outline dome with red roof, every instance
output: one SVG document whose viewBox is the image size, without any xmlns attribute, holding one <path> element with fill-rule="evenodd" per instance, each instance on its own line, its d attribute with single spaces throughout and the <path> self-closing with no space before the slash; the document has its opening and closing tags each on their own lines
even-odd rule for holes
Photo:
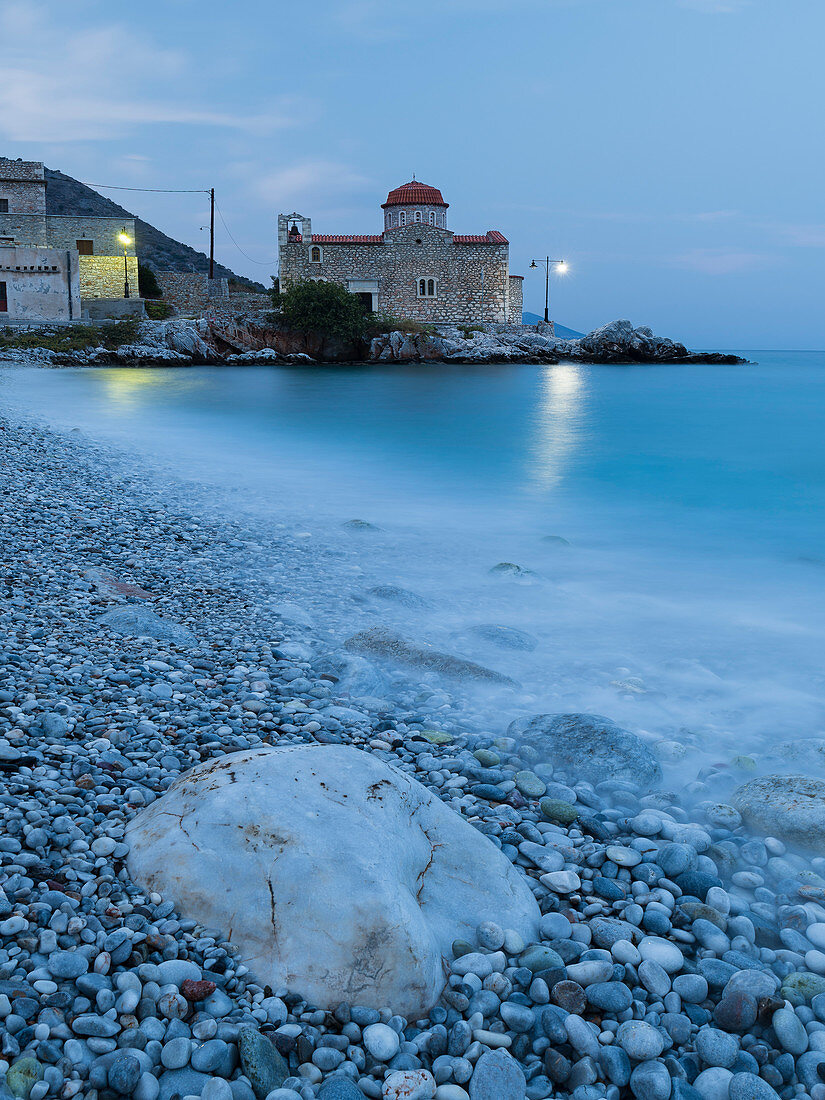
<svg viewBox="0 0 825 1100">
<path fill-rule="evenodd" d="M 383 210 L 390 206 L 413 205 L 423 204 L 430 206 L 439 206 L 446 209 L 449 205 L 445 202 L 439 189 L 414 179 L 390 191 L 386 201 L 382 206 Z"/>
</svg>

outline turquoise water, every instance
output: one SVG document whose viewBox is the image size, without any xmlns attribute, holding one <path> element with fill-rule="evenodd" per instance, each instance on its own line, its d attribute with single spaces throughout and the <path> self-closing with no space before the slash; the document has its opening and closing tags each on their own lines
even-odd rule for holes
<svg viewBox="0 0 825 1100">
<path fill-rule="evenodd" d="M 692 761 L 763 749 L 782 739 L 825 735 L 825 599 L 825 353 L 749 353 L 759 364 L 742 367 L 489 366 L 35 370 L 10 366 L 0 373 L 0 401 L 7 410 L 104 440 L 188 485 L 187 493 L 270 524 L 274 538 L 296 538 L 302 547 L 289 564 L 270 562 L 273 590 L 305 607 L 330 645 L 364 625 L 383 622 L 516 675 L 524 689 L 506 704 L 508 714 L 531 709 L 583 709 L 606 713 L 651 737 L 679 740 Z M 540 643 L 531 654 L 494 650 L 470 632 L 481 621 L 527 629 Z M 427 598 L 430 611 L 413 612 L 363 599 L 371 584 L 402 584 Z M 382 529 L 357 540 L 341 524 L 357 516 Z M 502 560 L 532 571 L 514 579 L 494 578 L 488 570 Z M 563 536 L 571 546 L 542 541 L 546 535 Z"/>
</svg>

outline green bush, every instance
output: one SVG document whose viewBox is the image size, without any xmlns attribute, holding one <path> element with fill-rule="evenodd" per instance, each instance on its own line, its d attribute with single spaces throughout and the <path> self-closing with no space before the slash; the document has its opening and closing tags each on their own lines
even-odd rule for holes
<svg viewBox="0 0 825 1100">
<path fill-rule="evenodd" d="M 484 331 L 482 326 L 469 324 L 462 324 L 461 327 L 464 340 L 469 340 L 474 333 Z"/>
<path fill-rule="evenodd" d="M 154 270 L 147 266 L 139 262 L 138 265 L 138 276 L 139 294 L 142 299 L 161 299 L 163 296 L 162 291 L 158 283 Z"/>
<path fill-rule="evenodd" d="M 163 301 L 151 300 L 146 300 L 145 305 L 146 313 L 149 318 L 155 320 L 162 320 L 166 319 L 172 315 L 174 311 L 172 306 Z"/>
<path fill-rule="evenodd" d="M 9 348 L 29 349 L 42 348 L 59 352 L 81 351 L 96 347 L 102 347 L 112 351 L 122 345 L 133 343 L 137 335 L 139 320 L 129 319 L 124 321 L 102 326 L 82 325 L 70 325 L 65 327 L 15 332 L 13 329 L 0 329 L 0 349 Z"/>
<path fill-rule="evenodd" d="M 367 331 L 369 317 L 359 299 L 348 291 L 344 285 L 333 282 L 307 280 L 291 282 L 283 292 L 273 289 L 273 302 L 280 311 L 280 318 L 289 329 L 304 333 L 315 333 L 348 341 L 363 340 Z"/>
<path fill-rule="evenodd" d="M 437 330 L 434 325 L 420 322 L 412 319 L 402 319 L 384 311 L 379 313 L 367 315 L 366 328 L 366 336 L 371 337 L 396 331 L 412 334 L 424 333 L 433 335 Z"/>
</svg>

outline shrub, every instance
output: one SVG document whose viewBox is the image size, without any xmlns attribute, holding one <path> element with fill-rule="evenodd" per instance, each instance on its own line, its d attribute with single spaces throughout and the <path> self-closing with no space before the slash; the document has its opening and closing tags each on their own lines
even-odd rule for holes
<svg viewBox="0 0 825 1100">
<path fill-rule="evenodd" d="M 363 339 L 367 330 L 368 316 L 360 300 L 348 291 L 343 284 L 332 282 L 307 280 L 291 282 L 283 292 L 273 289 L 273 300 L 280 313 L 281 320 L 290 329 L 304 333 L 315 333 L 348 341 L 355 341 Z"/>
<path fill-rule="evenodd" d="M 144 299 L 161 299 L 163 296 L 162 292 L 153 269 L 139 262 L 138 265 L 138 284 L 140 297 Z"/>
<path fill-rule="evenodd" d="M 0 351 L 4 348 L 17 348 L 26 349 L 43 348 L 59 352 L 81 351 L 95 347 L 102 347 L 112 351 L 122 345 L 133 343 L 137 335 L 139 320 L 129 319 L 124 321 L 102 326 L 82 325 L 72 325 L 35 330 L 16 332 L 12 329 L 0 329 Z"/>
<path fill-rule="evenodd" d="M 434 325 L 420 322 L 412 319 L 402 319 L 385 312 L 367 315 L 366 330 L 366 336 L 371 337 L 395 331 L 414 334 L 420 333 L 433 334 L 437 331 Z"/>
<path fill-rule="evenodd" d="M 482 326 L 469 324 L 464 324 L 460 326 L 464 340 L 469 340 L 474 333 L 484 331 Z"/>
<path fill-rule="evenodd" d="M 155 320 L 164 320 L 171 316 L 174 312 L 173 307 L 164 301 L 150 300 L 146 300 L 145 305 L 146 313 L 149 318 Z"/>
</svg>

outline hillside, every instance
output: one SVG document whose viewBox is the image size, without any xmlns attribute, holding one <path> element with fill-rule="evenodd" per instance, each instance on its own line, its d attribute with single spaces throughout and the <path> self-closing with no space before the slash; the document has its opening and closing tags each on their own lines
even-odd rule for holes
<svg viewBox="0 0 825 1100">
<path fill-rule="evenodd" d="M 47 181 L 46 194 L 47 214 L 70 214 L 106 217 L 135 217 L 137 252 L 140 262 L 155 270 L 186 272 L 193 271 L 205 273 L 209 270 L 207 255 L 171 238 L 147 222 L 137 217 L 113 201 L 99 194 L 89 187 L 59 171 L 45 168 L 45 176 Z M 228 278 L 255 290 L 269 289 L 215 262 L 215 274 L 216 278 Z"/>
<path fill-rule="evenodd" d="M 554 330 L 557 337 L 561 339 L 576 339 L 581 338 L 585 334 L 560 324 L 554 321 Z M 529 312 L 523 312 L 523 324 L 537 324 L 544 319 L 537 314 Z"/>
</svg>

